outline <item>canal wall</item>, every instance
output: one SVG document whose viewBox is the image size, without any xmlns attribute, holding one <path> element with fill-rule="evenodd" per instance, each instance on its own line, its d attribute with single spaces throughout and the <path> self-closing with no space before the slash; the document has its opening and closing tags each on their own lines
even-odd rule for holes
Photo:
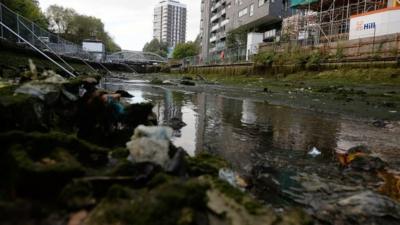
<svg viewBox="0 0 400 225">
<path fill-rule="evenodd" d="M 319 51 L 333 57 L 329 60 L 343 61 L 354 60 L 363 61 L 367 61 L 371 59 L 381 59 L 392 60 L 398 58 L 400 55 L 400 34 L 393 34 L 389 35 L 386 35 L 374 37 L 334 42 L 329 42 L 316 45 L 303 46 L 299 46 L 298 43 L 264 43 L 259 46 L 259 52 L 267 52 L 282 53 L 289 50 L 290 51 L 301 49 L 301 51 L 308 52 Z"/>
<path fill-rule="evenodd" d="M 215 65 L 192 65 L 179 70 L 174 70 L 175 72 L 186 73 L 214 74 L 237 75 L 247 75 L 288 74 L 306 70 L 314 71 L 318 71 L 340 69 L 358 69 L 399 67 L 400 61 L 400 34 L 392 34 L 383 36 L 336 42 L 327 43 L 311 46 L 302 46 L 297 43 L 264 43 L 260 45 L 259 54 L 250 59 L 255 63 L 239 63 L 235 64 L 223 63 Z"/>
<path fill-rule="evenodd" d="M 320 71 L 342 69 L 352 69 L 385 68 L 400 68 L 399 62 L 395 61 L 364 61 L 362 62 L 346 62 L 324 63 L 320 64 L 317 68 L 305 68 L 301 65 L 286 65 L 272 66 L 254 65 L 253 63 L 231 64 L 216 65 L 204 66 L 195 66 L 171 70 L 172 73 L 191 74 L 214 74 L 229 75 L 233 76 L 238 75 L 265 75 L 286 74 L 290 74 L 298 72 L 307 70 L 312 71 Z"/>
</svg>

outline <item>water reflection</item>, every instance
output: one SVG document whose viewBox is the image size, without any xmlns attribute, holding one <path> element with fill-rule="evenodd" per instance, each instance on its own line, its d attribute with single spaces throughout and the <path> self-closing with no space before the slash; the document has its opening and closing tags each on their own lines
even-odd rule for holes
<svg viewBox="0 0 400 225">
<path fill-rule="evenodd" d="M 249 99 L 244 100 L 227 98 L 222 96 L 203 93 L 195 93 L 179 92 L 161 88 L 142 85 L 125 84 L 124 89 L 135 95 L 133 102 L 150 101 L 155 105 L 154 110 L 161 124 L 167 124 L 172 118 L 178 118 L 188 125 L 175 132 L 173 141 L 176 145 L 184 148 L 191 155 L 204 151 L 216 153 L 228 159 L 236 169 L 248 173 L 257 160 L 265 160 L 274 163 L 279 166 L 303 170 L 308 168 L 309 164 L 318 165 L 309 169 L 320 170 L 318 166 L 337 163 L 335 156 L 335 148 L 347 149 L 356 145 L 363 144 L 368 145 L 375 154 L 383 156 L 387 155 L 391 156 L 382 158 L 396 165 L 400 165 L 398 157 L 392 157 L 398 154 L 399 146 L 398 132 L 383 131 L 362 122 L 346 120 L 339 117 L 310 111 L 270 105 L 264 102 L 256 102 Z M 313 158 L 306 153 L 313 147 L 317 147 L 323 153 L 320 157 Z"/>
</svg>

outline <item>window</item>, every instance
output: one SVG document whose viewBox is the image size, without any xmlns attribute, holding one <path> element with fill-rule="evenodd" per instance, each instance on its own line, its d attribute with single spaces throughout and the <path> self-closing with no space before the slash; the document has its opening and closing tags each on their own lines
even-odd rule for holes
<svg viewBox="0 0 400 225">
<path fill-rule="evenodd" d="M 239 17 L 241 17 L 247 14 L 248 12 L 248 8 L 245 8 L 239 11 Z"/>
<path fill-rule="evenodd" d="M 250 7 L 250 16 L 253 16 L 254 14 L 254 4 L 251 4 Z"/>
</svg>

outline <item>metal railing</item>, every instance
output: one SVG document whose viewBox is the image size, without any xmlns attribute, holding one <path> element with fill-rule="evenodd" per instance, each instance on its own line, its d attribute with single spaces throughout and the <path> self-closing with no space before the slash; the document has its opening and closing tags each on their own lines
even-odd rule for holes
<svg viewBox="0 0 400 225">
<path fill-rule="evenodd" d="M 51 52 L 57 55 L 61 55 L 78 58 L 86 60 L 92 60 L 93 58 L 88 52 L 84 51 L 80 45 L 73 43 L 62 38 L 57 34 L 53 33 L 30 20 L 11 10 L 1 3 L 0 4 L 0 22 L 4 24 L 4 26 L 0 25 L 0 38 L 16 43 L 23 45 L 27 45 L 20 37 L 27 41 L 34 46 L 41 50 L 45 52 Z M 5 29 L 6 25 L 9 29 Z"/>
<path fill-rule="evenodd" d="M 221 49 L 218 51 L 216 50 L 208 54 L 208 58 L 204 59 L 200 56 L 186 57 L 182 62 L 183 66 L 198 66 L 228 64 L 232 64 L 247 63 L 252 62 L 253 55 L 258 51 L 255 48 L 259 45 L 254 45 L 254 48 L 249 48 L 253 50 L 251 50 L 248 55 L 247 50 L 247 46 L 240 46 L 233 48 Z"/>
</svg>

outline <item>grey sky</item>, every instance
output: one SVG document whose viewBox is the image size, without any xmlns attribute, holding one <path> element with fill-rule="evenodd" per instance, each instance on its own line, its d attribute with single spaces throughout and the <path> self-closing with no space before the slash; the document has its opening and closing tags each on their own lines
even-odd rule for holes
<svg viewBox="0 0 400 225">
<path fill-rule="evenodd" d="M 153 14 L 154 6 L 161 0 L 39 0 L 41 6 L 43 10 L 46 10 L 49 5 L 56 4 L 66 7 L 74 8 L 78 13 L 98 17 L 105 23 L 105 28 L 122 48 L 128 50 L 142 50 L 144 44 L 152 39 L 153 31 Z M 195 39 L 199 32 L 200 14 L 200 6 L 201 0 L 179 0 L 188 6 L 187 39 L 189 41 Z"/>
</svg>

